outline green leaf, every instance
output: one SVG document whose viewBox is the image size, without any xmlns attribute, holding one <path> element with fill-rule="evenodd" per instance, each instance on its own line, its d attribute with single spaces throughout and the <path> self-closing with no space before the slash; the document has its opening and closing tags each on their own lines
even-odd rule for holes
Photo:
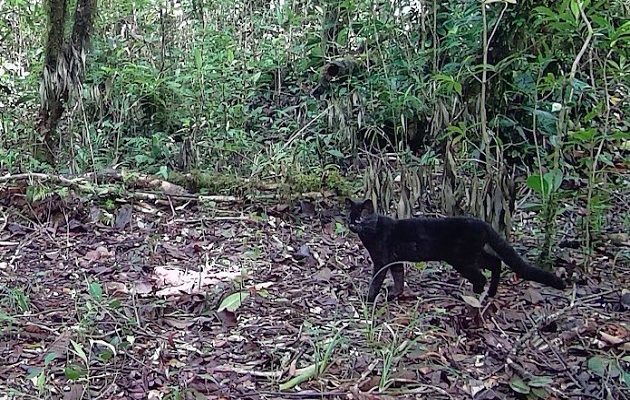
<svg viewBox="0 0 630 400">
<path fill-rule="evenodd" d="M 38 375 L 36 381 L 36 386 L 41 389 L 42 388 L 43 388 L 46 381 L 46 375 L 42 369 Z"/>
<path fill-rule="evenodd" d="M 57 353 L 53 351 L 47 354 L 46 355 L 44 359 L 44 365 L 47 366 L 57 357 Z"/>
<path fill-rule="evenodd" d="M 622 25 L 616 30 L 615 30 L 611 36 L 612 41 L 611 43 L 611 47 L 613 47 L 619 39 L 626 35 L 630 34 L 630 21 L 628 21 Z"/>
<path fill-rule="evenodd" d="M 318 46 L 316 46 L 311 49 L 311 57 L 314 58 L 319 58 L 317 59 L 323 58 L 323 54 L 322 49 Z"/>
<path fill-rule="evenodd" d="M 624 371 L 622 375 L 622 379 L 628 388 L 630 388 L 630 375 L 629 373 Z"/>
<path fill-rule="evenodd" d="M 465 126 L 461 125 L 450 125 L 446 127 L 446 132 L 453 134 L 465 136 L 466 130 L 465 131 Z"/>
<path fill-rule="evenodd" d="M 341 159 L 345 157 L 344 156 L 342 152 L 336 149 L 331 149 L 326 152 L 334 157 Z"/>
<path fill-rule="evenodd" d="M 0 311 L 0 322 L 4 322 L 7 321 L 10 323 L 15 323 L 16 321 L 16 319 L 14 317 L 4 313 L 5 312 Z"/>
<path fill-rule="evenodd" d="M 536 387 L 531 389 L 531 394 L 540 399 L 547 399 L 548 397 L 548 393 L 546 389 L 540 387 Z"/>
<path fill-rule="evenodd" d="M 64 367 L 64 374 L 66 378 L 72 381 L 75 381 L 85 376 L 85 371 L 81 368 L 66 367 L 65 369 Z"/>
<path fill-rule="evenodd" d="M 102 298 L 102 288 L 99 282 L 90 282 L 89 285 L 89 292 L 90 296 L 96 300 L 101 300 Z"/>
<path fill-rule="evenodd" d="M 607 30 L 611 30 L 611 25 L 606 18 L 603 17 L 598 15 L 590 15 L 591 20 L 595 23 L 593 24 L 599 27 L 606 28 Z"/>
<path fill-rule="evenodd" d="M 543 186 L 543 182 L 544 182 L 541 176 L 539 175 L 532 175 L 527 178 L 526 183 L 528 187 L 536 192 L 537 194 L 542 195 L 549 193 L 549 189 L 548 185 Z"/>
<path fill-rule="evenodd" d="M 313 364 L 303 369 L 301 374 L 296 376 L 292 378 L 288 381 L 284 383 L 280 384 L 279 389 L 281 391 L 285 391 L 316 376 L 318 371 L 318 364 Z"/>
<path fill-rule="evenodd" d="M 551 171 L 544 174 L 544 179 L 554 192 L 558 190 L 560 187 L 562 183 L 563 179 L 563 175 L 562 171 L 558 170 L 554 170 L 556 171 Z"/>
<path fill-rule="evenodd" d="M 28 370 L 27 379 L 30 380 L 34 378 L 40 374 L 41 371 L 42 373 L 42 368 L 37 367 L 33 367 Z"/>
<path fill-rule="evenodd" d="M 73 340 L 71 340 L 71 343 L 76 354 L 84 361 L 86 365 L 88 364 L 88 360 L 87 357 L 80 344 Z"/>
<path fill-rule="evenodd" d="M 562 183 L 563 177 L 562 173 L 560 171 L 556 171 L 556 173 L 549 172 L 544 174 L 542 179 L 540 175 L 533 175 L 527 178 L 526 183 L 529 187 L 540 195 L 546 198 L 553 192 L 551 191 L 557 191 Z"/>
<path fill-rule="evenodd" d="M 198 69 L 196 70 L 201 70 L 203 65 L 202 56 L 201 58 L 201 53 L 198 48 L 193 49 L 193 53 L 195 61 L 195 67 Z"/>
<path fill-rule="evenodd" d="M 458 94 L 461 95 L 462 93 L 462 84 L 456 81 L 453 83 L 453 87 Z"/>
<path fill-rule="evenodd" d="M 348 35 L 349 31 L 347 27 L 344 27 L 346 28 L 341 29 L 337 35 L 337 42 L 341 47 L 345 47 L 347 45 L 348 41 Z"/>
<path fill-rule="evenodd" d="M 531 388 L 520 378 L 516 377 L 511 380 L 509 384 L 512 389 L 513 390 L 518 393 L 523 394 L 529 394 L 531 390 Z"/>
<path fill-rule="evenodd" d="M 228 311 L 233 312 L 241 306 L 243 301 L 249 296 L 249 292 L 245 291 L 237 292 L 230 295 L 225 298 L 221 303 L 216 312 L 220 312 L 227 309 Z"/>
<path fill-rule="evenodd" d="M 533 387 L 539 388 L 544 387 L 550 385 L 553 381 L 551 377 L 547 376 L 535 376 L 531 379 L 530 379 L 528 383 L 530 387 L 535 388 Z"/>
<path fill-rule="evenodd" d="M 573 15 L 576 20 L 578 19 L 580 14 L 578 1 L 581 1 L 579 0 L 571 0 L 569 4 L 570 6 L 571 11 Z"/>
<path fill-rule="evenodd" d="M 539 212 L 543 208 L 543 204 L 539 202 L 535 202 L 531 201 L 533 202 L 526 202 L 524 203 L 520 206 L 522 210 L 527 211 Z"/>
<path fill-rule="evenodd" d="M 519 91 L 526 93 L 533 93 L 536 88 L 536 84 L 531 74 L 527 71 L 517 75 L 514 79 L 514 82 L 517 87 Z"/>
<path fill-rule="evenodd" d="M 601 377 L 604 377 L 606 374 L 606 368 L 609 362 L 609 360 L 604 359 L 599 356 L 592 356 L 588 361 L 588 367 L 592 372 Z"/>
<path fill-rule="evenodd" d="M 608 376 L 612 378 L 616 378 L 620 376 L 623 372 L 623 371 L 619 369 L 617 365 L 611 360 L 609 360 L 609 372 Z"/>
</svg>

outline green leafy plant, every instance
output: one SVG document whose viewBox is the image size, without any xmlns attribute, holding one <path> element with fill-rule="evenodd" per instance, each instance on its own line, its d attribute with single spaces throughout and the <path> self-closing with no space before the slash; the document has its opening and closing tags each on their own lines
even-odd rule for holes
<svg viewBox="0 0 630 400">
<path fill-rule="evenodd" d="M 246 290 L 242 290 L 231 294 L 225 297 L 221 302 L 217 309 L 217 313 L 226 310 L 230 312 L 234 312 L 241 307 L 245 300 L 251 295 L 257 295 L 263 297 L 268 297 L 269 295 L 268 288 L 273 284 L 270 282 L 266 282 L 253 285 Z"/>
<path fill-rule="evenodd" d="M 15 288 L 10 290 L 11 299 L 13 304 L 20 309 L 21 312 L 30 312 L 30 300 L 28 296 L 20 289 Z"/>
<path fill-rule="evenodd" d="M 512 378 L 509 383 L 511 389 L 515 392 L 526 396 L 526 398 L 530 400 L 543 399 L 547 399 L 549 395 L 547 388 L 553 381 L 552 377 L 544 376 L 535 376 L 527 379 L 522 379 L 519 377 Z"/>
<path fill-rule="evenodd" d="M 588 368 L 597 376 L 604 379 L 614 379 L 618 380 L 626 385 L 626 387 L 630 388 L 630 373 L 623 368 L 617 359 L 600 356 L 592 356 L 588 361 Z M 630 362 L 630 356 L 626 356 L 621 359 L 625 362 Z"/>
</svg>

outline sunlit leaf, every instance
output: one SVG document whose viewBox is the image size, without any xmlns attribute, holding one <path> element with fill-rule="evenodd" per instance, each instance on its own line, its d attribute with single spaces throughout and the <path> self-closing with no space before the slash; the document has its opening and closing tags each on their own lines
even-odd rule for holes
<svg viewBox="0 0 630 400">
<path fill-rule="evenodd" d="M 462 299 L 469 305 L 475 308 L 481 308 L 481 304 L 477 298 L 471 296 L 461 295 Z"/>
<path fill-rule="evenodd" d="M 217 310 L 219 312 L 226 310 L 233 312 L 241 306 L 243 301 L 249 296 L 249 291 L 244 291 L 242 292 L 237 292 L 230 295 L 223 299 Z"/>
<path fill-rule="evenodd" d="M 88 360 L 88 359 L 81 345 L 75 341 L 71 339 L 71 343 L 75 352 L 86 364 L 87 366 Z"/>
</svg>

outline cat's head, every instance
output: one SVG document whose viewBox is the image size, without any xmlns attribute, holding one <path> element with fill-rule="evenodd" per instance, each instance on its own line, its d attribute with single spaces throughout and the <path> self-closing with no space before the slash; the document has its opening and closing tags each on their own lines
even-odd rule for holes
<svg viewBox="0 0 630 400">
<path fill-rule="evenodd" d="M 373 202 L 369 199 L 357 202 L 354 201 L 346 197 L 345 202 L 348 213 L 348 225 L 350 230 L 356 233 L 366 232 L 374 229 L 378 219 L 378 215 L 376 214 Z"/>
</svg>

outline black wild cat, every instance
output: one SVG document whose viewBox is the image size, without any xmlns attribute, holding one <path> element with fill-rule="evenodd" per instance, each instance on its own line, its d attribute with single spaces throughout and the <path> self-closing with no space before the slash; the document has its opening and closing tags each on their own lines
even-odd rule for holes
<svg viewBox="0 0 630 400">
<path fill-rule="evenodd" d="M 392 299 L 402 294 L 404 285 L 404 265 L 396 262 L 437 261 L 444 261 L 451 265 L 473 285 L 473 292 L 481 294 L 487 281 L 480 269 L 487 269 L 491 271 L 491 280 L 488 294 L 491 298 L 496 294 L 500 278 L 502 260 L 522 279 L 538 282 L 557 289 L 565 289 L 565 283 L 553 273 L 529 265 L 517 253 L 490 225 L 479 219 L 467 217 L 393 219 L 376 213 L 371 199 L 356 203 L 346 198 L 346 203 L 349 213 L 349 229 L 358 234 L 369 253 L 374 265 L 367 300 L 372 303 L 377 296 L 385 278 L 387 270 L 390 270 L 394 281 L 394 287 L 388 299 Z M 487 245 L 492 248 L 500 258 L 483 249 Z"/>
</svg>

